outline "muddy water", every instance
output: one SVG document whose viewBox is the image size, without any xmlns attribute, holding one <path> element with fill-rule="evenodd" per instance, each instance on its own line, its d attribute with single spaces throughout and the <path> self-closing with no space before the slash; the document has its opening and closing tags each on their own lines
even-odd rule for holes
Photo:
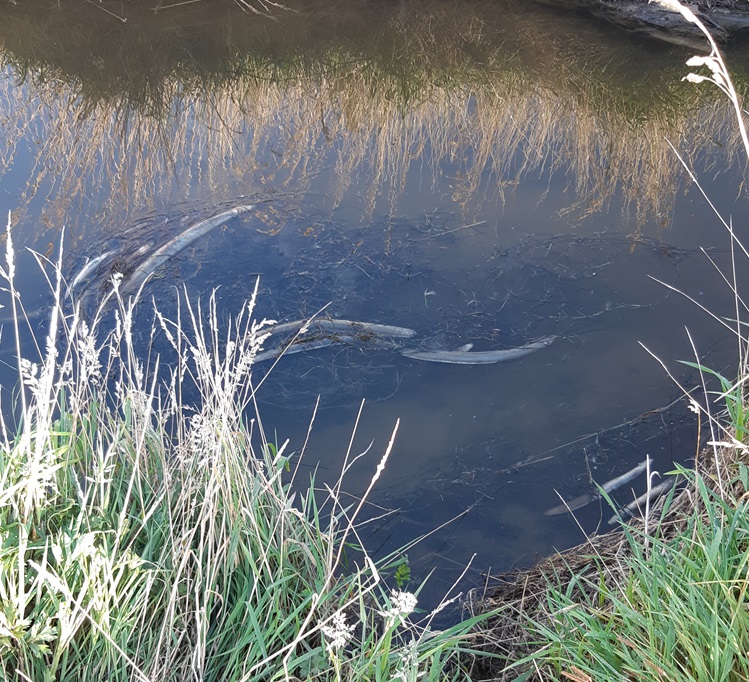
<svg viewBox="0 0 749 682">
<path fill-rule="evenodd" d="M 302 467 L 318 470 L 318 484 L 336 481 L 353 430 L 353 454 L 367 452 L 347 475 L 346 492 L 354 497 L 365 489 L 398 419 L 397 443 L 368 512 L 396 509 L 393 518 L 372 524 L 371 548 L 383 553 L 440 527 L 409 552 L 415 577 L 437 567 L 429 599 L 443 592 L 475 554 L 465 585 L 478 584 L 483 570 L 504 571 L 579 541 L 611 516 L 596 503 L 578 511 L 578 519 L 544 516 L 544 510 L 585 492 L 652 455 L 659 471 L 690 460 L 696 448 L 696 425 L 654 353 L 687 388 L 697 385 L 696 375 L 678 361 L 696 357 L 684 328 L 688 326 L 701 362 L 731 375 L 735 348 L 728 332 L 670 286 L 682 290 L 717 316 L 735 317 L 730 292 L 709 259 L 725 270 L 730 266 L 729 240 L 695 185 L 687 180 L 664 137 L 692 162 L 709 196 L 740 226 L 746 215 L 736 131 L 716 95 L 681 82 L 689 52 L 622 35 L 584 17 L 513 3 L 464 3 L 459 10 L 431 2 L 390 4 L 360 2 L 281 12 L 272 18 L 242 13 L 230 3 L 208 14 L 203 2 L 180 8 L 121 7 L 13 9 L 0 33 L 3 56 L 0 209 L 12 211 L 21 293 L 32 311 L 50 298 L 25 245 L 51 257 L 65 232 L 64 271 L 72 276 L 92 257 L 116 251 L 82 286 L 96 302 L 114 271 L 131 271 L 144 256 L 193 223 L 238 204 L 257 203 L 256 208 L 200 239 L 156 272 L 145 293 L 168 312 L 174 309 L 175 285 L 186 283 L 193 297 L 218 288 L 222 316 L 235 313 L 261 277 L 257 315 L 287 321 L 314 314 L 410 327 L 418 334 L 396 349 L 369 343 L 343 344 L 282 359 L 257 392 L 265 428 L 299 453 L 318 404 Z M 472 342 L 474 352 L 510 348 L 552 335 L 554 344 L 516 361 L 483 366 L 437 365 L 404 356 L 401 349 L 454 349 Z M 732 51 L 739 81 L 745 82 L 744 55 Z M 13 356 L 5 334 L 0 352 L 7 363 Z M 257 365 L 255 382 L 265 376 L 268 364 Z M 5 374 L 1 385 L 9 392 L 15 379 Z"/>
</svg>

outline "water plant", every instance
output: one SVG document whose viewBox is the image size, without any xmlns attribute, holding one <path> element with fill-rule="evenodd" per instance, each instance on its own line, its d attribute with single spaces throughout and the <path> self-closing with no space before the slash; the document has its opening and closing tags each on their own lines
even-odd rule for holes
<svg viewBox="0 0 749 682">
<path fill-rule="evenodd" d="M 394 447 L 397 424 L 365 495 L 354 506 L 342 503 L 343 478 L 353 455 L 348 448 L 337 485 L 321 491 L 299 478 L 300 455 L 267 438 L 254 402 L 253 359 L 263 343 L 267 323 L 252 320 L 256 293 L 225 330 L 220 328 L 213 297 L 204 306 L 184 298 L 173 321 L 156 309 L 152 329 L 142 345 L 132 327 L 137 303 L 123 299 L 115 276 L 112 293 L 88 323 L 77 306 L 67 307 L 58 259 L 49 278 L 56 296 L 45 341 L 31 348 L 39 357 L 30 358 L 20 330 L 22 315 L 14 282 L 14 250 L 9 218 L 6 261 L 2 272 L 18 324 L 14 328 L 19 386 L 0 426 L 0 679 L 18 681 L 98 680 L 181 681 L 467 679 L 470 620 L 438 633 L 432 626 L 435 614 L 457 597 L 451 594 L 430 613 L 416 613 L 418 591 L 400 553 L 374 560 L 359 539 L 357 523 L 367 498 Z M 152 341 L 160 334 L 172 354 L 154 354 Z M 103 332 L 104 309 L 112 310 L 111 330 Z"/>
</svg>

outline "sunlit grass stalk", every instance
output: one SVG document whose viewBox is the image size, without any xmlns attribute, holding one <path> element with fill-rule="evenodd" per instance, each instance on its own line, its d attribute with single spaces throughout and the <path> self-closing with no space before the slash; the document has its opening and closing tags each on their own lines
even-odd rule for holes
<svg viewBox="0 0 749 682">
<path fill-rule="evenodd" d="M 749 376 L 749 341 L 747 337 L 747 322 L 743 321 L 749 310 L 741 292 L 737 274 L 736 253 L 737 248 L 749 261 L 749 253 L 734 230 L 732 220 L 724 217 L 705 192 L 695 175 L 675 148 L 676 155 L 729 235 L 731 247 L 731 271 L 725 274 L 710 256 L 706 255 L 731 291 L 734 303 L 735 319 L 724 321 L 708 311 L 718 321 L 734 332 L 737 343 L 738 353 L 737 379 L 730 381 L 720 374 L 703 366 L 691 335 L 690 340 L 695 356 L 695 363 L 687 363 L 699 370 L 706 401 L 705 407 L 701 408 L 695 401 L 691 401 L 695 408 L 704 409 L 711 427 L 715 469 L 721 491 L 724 492 L 722 477 L 721 448 L 744 450 L 746 442 L 745 418 L 748 413 L 745 384 Z M 659 3 L 679 13 L 688 22 L 698 27 L 708 42 L 710 53 L 706 56 L 694 56 L 687 61 L 687 66 L 707 69 L 710 75 L 690 73 L 683 79 L 696 84 L 708 82 L 716 86 L 726 97 L 733 108 L 735 121 L 738 128 L 745 161 L 749 160 L 749 142 L 743 108 L 729 71 L 716 42 L 705 25 L 690 8 L 675 0 L 658 0 Z M 709 374 L 719 379 L 722 386 L 717 398 L 725 403 L 725 417 L 720 422 L 713 417 L 710 406 L 715 392 L 708 390 L 705 374 Z M 716 436 L 716 430 L 725 435 L 721 438 Z"/>
</svg>

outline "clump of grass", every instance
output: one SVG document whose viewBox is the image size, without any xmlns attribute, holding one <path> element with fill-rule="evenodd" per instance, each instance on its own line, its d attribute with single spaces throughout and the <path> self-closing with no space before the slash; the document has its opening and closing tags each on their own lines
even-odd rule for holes
<svg viewBox="0 0 749 682">
<path fill-rule="evenodd" d="M 627 552 L 618 568 L 621 577 L 611 584 L 610 567 L 602 563 L 587 573 L 579 573 L 570 581 L 547 585 L 542 615 L 531 618 L 528 628 L 542 646 L 522 663 L 533 663 L 522 678 L 587 680 L 666 680 L 677 681 L 746 679 L 749 675 L 749 613 L 746 609 L 747 571 L 749 564 L 749 518 L 746 501 L 726 501 L 708 487 L 702 477 L 690 475 L 699 492 L 691 513 L 687 513 L 678 531 L 650 534 L 641 526 L 626 528 Z"/>
<path fill-rule="evenodd" d="M 17 326 L 19 427 L 2 422 L 0 450 L 0 678 L 10 680 L 50 680 L 235 681 L 295 679 L 368 680 L 467 679 L 464 658 L 470 621 L 438 633 L 431 628 L 434 613 L 415 617 L 418 589 L 388 583 L 395 573 L 402 584 L 410 578 L 401 558 L 394 555 L 375 562 L 358 540 L 356 519 L 365 499 L 351 509 L 340 502 L 341 483 L 323 493 L 297 481 L 286 446 L 267 441 L 259 417 L 247 418 L 253 399 L 252 361 L 263 340 L 264 324 L 252 320 L 254 297 L 224 332 L 219 329 L 213 298 L 206 310 L 183 302 L 173 322 L 157 311 L 151 337 L 159 330 L 171 345 L 176 360 L 168 366 L 158 357 L 140 358 L 132 330 L 134 305 L 119 298 L 116 284 L 109 305 L 116 307 L 115 324 L 109 334 L 97 335 L 99 316 L 87 325 L 77 310 L 67 317 L 62 314 L 64 284 L 58 267 L 51 283 L 57 295 L 47 338 L 37 363 L 25 360 Z M 9 219 L 4 276 L 17 314 L 18 297 L 14 287 L 14 258 Z M 394 445 L 395 431 L 371 483 L 375 483 Z M 195 400 L 188 404 L 189 385 L 194 388 Z"/>
</svg>

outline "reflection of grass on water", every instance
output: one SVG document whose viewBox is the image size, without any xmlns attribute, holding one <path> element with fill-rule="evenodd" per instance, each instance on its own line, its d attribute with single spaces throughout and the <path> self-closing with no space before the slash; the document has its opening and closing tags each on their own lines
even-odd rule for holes
<svg viewBox="0 0 749 682">
<path fill-rule="evenodd" d="M 343 478 L 354 454 L 345 453 L 339 483 L 323 492 L 296 479 L 300 456 L 267 440 L 259 418 L 252 419 L 252 362 L 264 331 L 250 319 L 252 304 L 245 308 L 226 338 L 217 328 L 214 300 L 204 325 L 200 311 L 187 306 L 184 319 L 192 319 L 192 331 L 158 318 L 180 361 L 163 374 L 158 360 L 146 365 L 131 345 L 132 310 L 120 303 L 121 324 L 103 340 L 78 317 L 52 316 L 44 357 L 36 364 L 19 358 L 21 423 L 14 428 L 2 423 L 0 447 L 0 678 L 10 680 L 242 681 L 279 679 L 366 680 L 467 679 L 470 620 L 438 633 L 431 626 L 436 612 L 450 604 L 447 599 L 432 613 L 413 615 L 416 603 L 406 557 L 401 553 L 373 561 L 358 540 L 359 515 L 393 448 L 395 432 L 361 501 L 344 500 Z M 6 280 L 13 292 L 13 251 L 9 232 Z M 188 385 L 194 385 L 201 396 L 195 405 L 184 401 Z"/>
<path fill-rule="evenodd" d="M 385 16 L 351 10 L 332 20 L 334 30 L 306 12 L 280 13 L 273 32 L 257 17 L 234 16 L 202 33 L 189 23 L 169 30 L 168 22 L 137 39 L 127 23 L 109 25 L 106 41 L 96 31 L 64 39 L 72 20 L 56 23 L 18 13 L 0 32 L 4 60 L 21 86 L 5 81 L 2 165 L 9 168 L 16 150 L 31 133 L 40 143 L 24 197 L 28 202 L 42 186 L 52 185 L 57 222 L 66 222 L 68 205 L 85 196 L 114 210 L 142 210 L 156 196 L 184 196 L 196 182 L 215 195 L 229 182 L 303 189 L 333 162 L 337 184 L 331 191 L 339 200 L 357 180 L 367 184 L 371 206 L 379 193 L 395 200 L 404 188 L 409 169 L 425 160 L 455 176 L 453 200 L 465 205 L 490 174 L 499 195 L 530 174 L 561 171 L 574 176 L 572 210 L 596 211 L 606 207 L 619 187 L 639 222 L 655 217 L 667 223 L 681 174 L 664 138 L 678 144 L 687 137 L 708 161 L 735 148 L 721 105 L 700 103 L 696 92 L 676 84 L 671 71 L 641 64 L 648 77 L 639 80 L 617 62 L 637 58 L 620 48 L 590 48 L 538 13 L 523 21 L 528 8 L 501 13 L 480 3 L 452 11 L 441 6 L 410 12 L 406 6 Z M 362 15 L 380 29 L 368 34 Z M 516 31 L 500 31 L 501 20 L 509 21 Z"/>
</svg>

